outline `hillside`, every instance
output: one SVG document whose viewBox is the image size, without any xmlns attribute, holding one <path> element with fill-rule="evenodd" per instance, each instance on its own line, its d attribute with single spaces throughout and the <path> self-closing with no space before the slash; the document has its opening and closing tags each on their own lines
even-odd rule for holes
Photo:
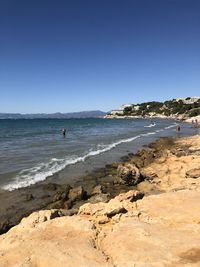
<svg viewBox="0 0 200 267">
<path fill-rule="evenodd" d="M 68 113 L 53 113 L 49 114 L 43 113 L 33 114 L 29 114 L 11 113 L 0 113 L 0 119 L 60 119 L 79 118 L 95 118 L 102 117 L 107 113 L 100 111 L 96 110 L 98 111 L 87 111 Z"/>
<path fill-rule="evenodd" d="M 190 117 L 194 117 L 200 115 L 200 97 L 186 97 L 188 98 L 183 98 L 175 99 L 163 102 L 152 101 L 139 104 L 127 104 L 122 106 L 118 110 L 114 110 L 109 113 L 105 118 L 122 117 L 128 116 L 135 117 L 169 117 L 182 119 L 186 119 Z"/>
</svg>

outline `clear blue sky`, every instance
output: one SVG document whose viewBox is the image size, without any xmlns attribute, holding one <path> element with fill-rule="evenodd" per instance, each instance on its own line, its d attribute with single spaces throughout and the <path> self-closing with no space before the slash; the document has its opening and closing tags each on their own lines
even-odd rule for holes
<svg viewBox="0 0 200 267">
<path fill-rule="evenodd" d="M 194 0 L 53 0 L 0 0 L 0 112 L 19 112 L 23 113 L 56 112 L 68 112 L 99 109 L 106 111 L 126 103 L 135 103 L 153 100 L 164 100 L 174 98 L 200 95 L 200 0 Z"/>
</svg>

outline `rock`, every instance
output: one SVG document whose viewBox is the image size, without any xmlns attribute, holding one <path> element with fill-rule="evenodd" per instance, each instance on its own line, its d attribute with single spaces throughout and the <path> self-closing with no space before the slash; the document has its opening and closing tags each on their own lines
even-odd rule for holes
<svg viewBox="0 0 200 267">
<path fill-rule="evenodd" d="M 26 194 L 25 199 L 27 200 L 25 201 L 30 201 L 34 199 L 33 195 L 30 193 L 31 194 Z"/>
<path fill-rule="evenodd" d="M 67 197 L 65 193 L 66 192 L 60 192 L 60 191 L 56 193 L 53 197 L 53 202 L 55 202 L 59 201 L 63 199 L 66 199 Z"/>
<path fill-rule="evenodd" d="M 51 202 L 55 202 L 58 201 L 62 199 L 62 194 L 64 194 L 64 192 L 59 192 L 61 191 L 57 192 L 56 193 L 53 197 L 53 201 Z"/>
<path fill-rule="evenodd" d="M 149 149 L 143 149 L 137 152 L 135 157 L 132 158 L 134 158 L 134 162 L 138 168 L 141 168 L 148 164 L 149 164 L 154 161 L 155 157 L 155 153 L 154 149 L 153 149 L 147 148 Z"/>
<path fill-rule="evenodd" d="M 200 178 L 200 168 L 193 168 L 195 169 L 190 169 L 190 170 L 186 172 L 186 177 L 189 178 Z"/>
<path fill-rule="evenodd" d="M 72 216 L 78 213 L 78 209 L 73 208 L 68 210 L 64 209 L 59 210 L 63 216 Z"/>
<path fill-rule="evenodd" d="M 140 171 L 141 174 L 144 180 L 152 181 L 156 178 L 158 177 L 156 173 L 156 171 L 150 171 L 152 172 L 145 170 L 143 167 Z"/>
<path fill-rule="evenodd" d="M 110 194 L 101 194 L 103 193 L 94 195 L 88 199 L 88 202 L 91 203 L 105 202 L 105 203 L 109 201 L 110 199 Z"/>
<path fill-rule="evenodd" d="M 125 213 L 125 212 L 129 207 L 133 205 L 132 202 L 136 201 L 143 198 L 144 195 L 145 194 L 136 190 L 130 190 L 129 192 L 120 194 L 120 195 L 112 199 L 107 203 L 99 202 L 95 204 L 87 203 L 83 205 L 79 208 L 79 214 L 82 215 L 91 215 L 91 216 L 95 215 L 98 217 L 107 216 L 108 214 L 112 215 L 109 217 L 115 216 L 111 214 Z"/>
<path fill-rule="evenodd" d="M 64 190 L 67 195 L 69 194 L 69 192 L 72 188 L 68 183 L 65 187 L 65 190 Z"/>
<path fill-rule="evenodd" d="M 178 157 L 186 156 L 188 153 L 185 151 L 181 149 L 172 149 L 171 152 L 172 154 L 177 156 Z"/>
<path fill-rule="evenodd" d="M 113 266 L 123 267 L 136 266 L 140 267 L 161 266 L 192 267 L 190 266 L 198 267 L 200 262 L 200 240 L 199 236 L 200 232 L 199 217 L 200 208 L 199 204 L 200 198 L 199 192 L 188 190 L 184 191 L 167 193 L 145 198 L 138 202 L 137 208 L 141 215 L 140 215 L 138 219 L 129 216 L 129 210 L 125 218 L 114 224 L 111 231 L 106 231 L 106 236 L 102 238 L 101 244 L 101 248 L 112 260 Z M 192 210 L 190 205 L 194 205 Z"/>
<path fill-rule="evenodd" d="M 109 223 L 110 219 L 106 216 L 103 216 L 103 217 L 97 220 L 98 224 L 102 225 L 108 223 Z"/>
<path fill-rule="evenodd" d="M 84 190 L 82 186 L 80 186 L 70 189 L 68 197 L 71 201 L 83 200 L 87 198 L 87 192 Z"/>
<path fill-rule="evenodd" d="M 135 185 L 139 183 L 142 179 L 139 169 L 133 164 L 129 164 L 123 165 L 122 164 L 118 166 L 117 172 L 118 180 L 117 178 L 117 183 L 122 184 L 131 185 Z"/>
<path fill-rule="evenodd" d="M 13 227 L 12 223 L 8 220 L 6 219 L 1 221 L 0 222 L 0 235 L 6 232 L 12 227 Z"/>
<path fill-rule="evenodd" d="M 48 205 L 48 208 L 51 209 L 62 209 L 64 206 L 64 200 L 60 200 L 56 201 Z"/>
<path fill-rule="evenodd" d="M 53 202 L 55 202 L 59 200 L 66 200 L 68 199 L 69 191 L 70 191 L 72 187 L 70 185 L 66 185 L 65 190 L 61 191 L 59 191 L 55 194 L 53 198 Z"/>
<path fill-rule="evenodd" d="M 156 192 L 157 190 L 156 185 L 152 183 L 147 180 L 146 180 L 142 182 L 137 185 L 137 189 L 140 191 L 144 192 L 145 193 Z"/>
<path fill-rule="evenodd" d="M 144 197 L 144 193 L 140 191 L 136 190 L 131 190 L 127 192 L 119 195 L 116 197 L 114 198 L 121 202 L 125 200 L 127 200 L 131 202 L 134 202 L 138 200 L 143 198 Z"/>
<path fill-rule="evenodd" d="M 85 201 L 87 200 L 83 200 L 79 201 L 73 202 L 73 209 L 78 209 L 87 202 Z"/>
<path fill-rule="evenodd" d="M 113 265 L 109 263 L 101 251 L 96 248 L 95 240 L 97 233 L 94 224 L 83 218 L 75 216 L 66 216 L 50 220 L 41 220 L 36 224 L 30 224 L 30 217 L 24 219 L 23 224 L 21 223 L 9 231 L 6 236 L 0 236 L 0 266 L 3 267 L 55 267 L 69 267 L 76 266 L 93 267 L 91 266 L 100 267 L 104 266 L 107 267 L 112 267 Z M 38 217 L 36 212 L 33 217 Z"/>
<path fill-rule="evenodd" d="M 106 206 L 106 203 L 100 202 L 98 203 L 93 204 L 91 203 L 87 203 L 81 206 L 79 209 L 78 215 L 85 215 L 89 216 L 87 215 L 94 216 L 92 215 L 101 216 L 105 215 L 105 211 L 104 210 Z"/>
<path fill-rule="evenodd" d="M 20 224 L 19 223 L 20 227 L 34 227 L 38 224 L 54 219 L 58 217 L 62 217 L 63 215 L 63 213 L 56 209 L 51 209 L 53 210 L 43 210 L 32 213 L 31 215 L 27 217 L 22 219 L 21 223 Z"/>
<path fill-rule="evenodd" d="M 90 213 L 80 213 L 74 216 L 70 216 L 69 210 L 52 210 L 35 212 L 28 217 L 23 219 L 19 225 L 14 227 L 7 233 L 0 237 L 0 267 L 24 266 L 51 267 L 69 267 L 76 266 L 93 267 L 110 266 L 125 267 L 133 266 L 146 267 L 155 266 L 198 267 L 200 260 L 199 256 L 200 248 L 200 228 L 199 219 L 200 205 L 199 207 L 200 197 L 199 190 L 183 190 L 176 192 L 170 192 L 157 195 L 152 195 L 137 201 L 137 205 L 130 201 L 133 195 L 137 195 L 139 192 L 132 190 L 124 194 L 121 194 L 107 203 L 89 204 L 85 204 L 85 211 L 90 209 Z"/>
<path fill-rule="evenodd" d="M 60 185 L 53 183 L 47 183 L 49 184 L 44 184 L 43 187 L 45 190 L 55 191 L 56 190 L 60 187 Z"/>
<path fill-rule="evenodd" d="M 72 199 L 71 201 L 70 199 L 66 201 L 63 203 L 63 208 L 66 209 L 71 209 L 73 205 Z"/>
<path fill-rule="evenodd" d="M 127 211 L 124 207 L 121 207 L 114 209 L 106 214 L 108 218 L 111 218 L 117 214 L 126 213 L 127 213 Z"/>
<path fill-rule="evenodd" d="M 100 194 L 105 193 L 105 189 L 102 185 L 98 185 L 94 187 L 91 194 L 92 195 Z"/>
</svg>

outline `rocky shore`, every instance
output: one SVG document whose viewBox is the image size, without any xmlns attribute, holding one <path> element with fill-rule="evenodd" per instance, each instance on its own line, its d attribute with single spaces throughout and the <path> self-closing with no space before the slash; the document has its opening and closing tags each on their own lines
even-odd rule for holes
<svg viewBox="0 0 200 267">
<path fill-rule="evenodd" d="M 177 139 L 169 138 L 162 138 L 144 148 L 134 155 L 130 154 L 119 163 L 113 163 L 93 174 L 89 175 L 73 185 L 39 184 L 26 189 L 22 189 L 11 192 L 2 192 L 0 197 L 5 198 L 0 210 L 1 233 L 8 231 L 0 236 L 0 267 L 16 266 L 20 267 L 87 266 L 135 266 L 139 267 L 162 266 L 200 266 L 200 260 L 200 178 L 200 135 L 186 138 Z M 41 209 L 24 218 L 17 226 L 12 227 L 20 221 L 22 217 L 28 215 L 33 211 Z"/>
<path fill-rule="evenodd" d="M 50 183 L 47 181 L 38 183 L 34 185 L 9 192 L 10 191 L 0 191 L 0 200 L 2 204 L 0 207 L 0 234 L 7 232 L 12 227 L 20 222 L 22 218 L 29 215 L 34 211 L 44 209 L 64 209 L 66 214 L 74 214 L 78 212 L 78 208 L 86 202 L 95 203 L 100 201 L 105 202 L 123 192 L 126 192 L 131 189 L 135 189 L 138 183 L 145 179 L 142 173 L 142 168 L 152 162 L 156 158 L 160 156 L 162 149 L 172 146 L 174 142 L 172 138 L 163 138 L 134 154 L 130 153 L 122 158 L 120 162 L 116 162 L 105 166 L 105 168 L 98 169 L 79 179 L 73 184 L 62 184 Z"/>
</svg>

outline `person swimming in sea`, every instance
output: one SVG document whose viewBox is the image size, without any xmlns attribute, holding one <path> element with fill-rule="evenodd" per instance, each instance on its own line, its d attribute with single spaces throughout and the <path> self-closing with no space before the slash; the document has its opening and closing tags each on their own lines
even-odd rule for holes
<svg viewBox="0 0 200 267">
<path fill-rule="evenodd" d="M 177 125 L 176 130 L 178 132 L 180 132 L 180 125 Z"/>
<path fill-rule="evenodd" d="M 63 127 L 62 132 L 63 137 L 67 136 L 66 135 L 66 129 L 64 128 Z"/>
</svg>

